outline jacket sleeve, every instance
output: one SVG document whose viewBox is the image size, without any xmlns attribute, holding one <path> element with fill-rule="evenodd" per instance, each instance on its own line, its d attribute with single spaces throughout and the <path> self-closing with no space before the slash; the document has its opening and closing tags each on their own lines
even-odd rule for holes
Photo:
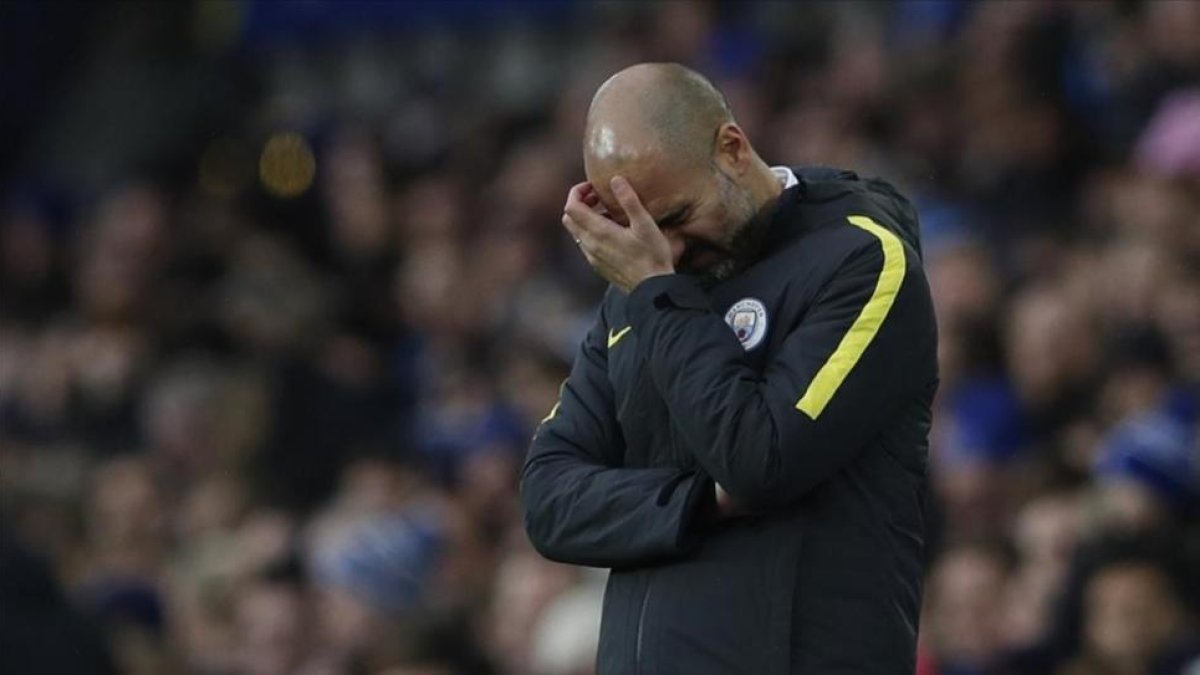
<svg viewBox="0 0 1200 675">
<path fill-rule="evenodd" d="M 614 394 L 607 372 L 606 323 L 603 312 L 582 345 L 568 379 L 563 384 L 558 402 L 537 429 L 522 473 L 520 488 L 526 530 L 533 545 L 543 556 L 560 562 L 601 567 L 629 567 L 683 554 L 694 546 L 698 528 L 706 510 L 715 508 L 713 482 L 700 472 L 666 468 L 622 468 L 624 441 L 615 415 Z"/>
<path fill-rule="evenodd" d="M 916 255 L 892 233 L 864 216 L 848 218 L 858 229 L 847 257 L 761 373 L 750 365 L 739 342 L 694 281 L 682 275 L 655 276 L 639 285 L 631 294 L 629 313 L 655 382 L 699 463 L 743 507 L 763 511 L 793 502 L 846 466 L 877 436 L 904 401 L 936 380 L 936 332 L 928 289 Z"/>
</svg>

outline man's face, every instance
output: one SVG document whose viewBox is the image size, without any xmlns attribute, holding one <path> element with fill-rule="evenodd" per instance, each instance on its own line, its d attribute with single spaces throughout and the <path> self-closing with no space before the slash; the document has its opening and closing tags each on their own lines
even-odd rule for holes
<svg viewBox="0 0 1200 675">
<path fill-rule="evenodd" d="M 708 284 L 724 281 L 743 267 L 753 253 L 747 226 L 756 214 L 757 209 L 749 191 L 724 174 L 713 164 L 688 169 L 660 166 L 630 167 L 622 173 L 631 183 L 646 208 L 670 243 L 674 266 L 678 272 L 699 277 Z M 593 177 L 589 171 L 589 176 L 611 218 L 626 226 L 628 220 L 613 196 L 608 183 L 612 175 Z"/>
<path fill-rule="evenodd" d="M 1098 572 L 1089 580 L 1085 593 L 1085 636 L 1092 650 L 1099 656 L 1112 663 L 1148 662 L 1181 633 L 1184 620 L 1171 585 L 1163 571 L 1150 563 L 1131 562 L 1115 564 Z"/>
</svg>

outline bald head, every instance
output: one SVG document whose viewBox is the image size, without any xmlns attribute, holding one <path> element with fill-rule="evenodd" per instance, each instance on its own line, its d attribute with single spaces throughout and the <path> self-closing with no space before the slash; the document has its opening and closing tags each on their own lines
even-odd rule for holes
<svg viewBox="0 0 1200 675">
<path fill-rule="evenodd" d="M 712 153 L 717 130 L 724 123 L 733 121 L 732 114 L 723 96 L 705 77 L 681 65 L 672 63 L 647 63 L 633 66 L 615 74 L 598 89 L 589 108 L 585 131 L 584 156 L 589 175 L 610 175 L 645 162 L 675 164 L 681 161 L 691 165 L 706 164 Z"/>
<path fill-rule="evenodd" d="M 763 227 L 751 225 L 757 213 L 783 191 L 778 178 L 755 152 L 744 132 L 738 127 L 723 96 L 705 77 L 676 63 L 648 63 L 630 67 L 609 78 L 597 91 L 588 112 L 584 140 L 584 162 L 588 185 L 595 193 L 594 208 L 622 226 L 630 220 L 612 191 L 612 179 L 619 174 L 632 188 L 645 211 L 670 241 L 676 270 L 712 281 L 727 278 L 753 259 Z"/>
</svg>

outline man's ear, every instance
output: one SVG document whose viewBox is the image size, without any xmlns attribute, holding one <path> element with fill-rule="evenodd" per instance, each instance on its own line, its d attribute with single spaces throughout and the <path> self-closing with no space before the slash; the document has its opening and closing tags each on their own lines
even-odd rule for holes
<svg viewBox="0 0 1200 675">
<path fill-rule="evenodd" d="M 747 137 L 737 124 L 732 122 L 726 122 L 721 125 L 717 131 L 714 152 L 714 162 L 729 175 L 740 177 L 750 168 L 753 151 Z"/>
</svg>

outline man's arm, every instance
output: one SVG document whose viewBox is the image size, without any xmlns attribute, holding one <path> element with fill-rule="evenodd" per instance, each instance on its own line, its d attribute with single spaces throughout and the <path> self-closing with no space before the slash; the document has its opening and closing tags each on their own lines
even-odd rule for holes
<svg viewBox="0 0 1200 675">
<path fill-rule="evenodd" d="M 698 472 L 666 468 L 621 468 L 624 442 L 615 414 L 614 395 L 607 371 L 606 321 L 602 312 L 581 347 L 569 377 L 561 389 L 560 400 L 536 431 L 523 471 L 520 488 L 527 532 L 536 549 L 547 558 L 567 563 L 603 567 L 632 566 L 685 553 L 694 543 L 699 518 L 712 503 L 712 481 Z"/>
<path fill-rule="evenodd" d="M 881 430 L 907 397 L 927 386 L 935 375 L 936 333 L 928 290 L 916 256 L 892 233 L 865 216 L 852 216 L 849 220 L 859 231 L 854 239 L 861 240 L 761 375 L 748 364 L 742 347 L 722 319 L 713 313 L 703 292 L 693 280 L 681 275 L 652 276 L 632 291 L 629 307 L 630 317 L 656 383 L 699 463 L 740 504 L 759 511 L 791 503 L 847 465 Z"/>
</svg>

